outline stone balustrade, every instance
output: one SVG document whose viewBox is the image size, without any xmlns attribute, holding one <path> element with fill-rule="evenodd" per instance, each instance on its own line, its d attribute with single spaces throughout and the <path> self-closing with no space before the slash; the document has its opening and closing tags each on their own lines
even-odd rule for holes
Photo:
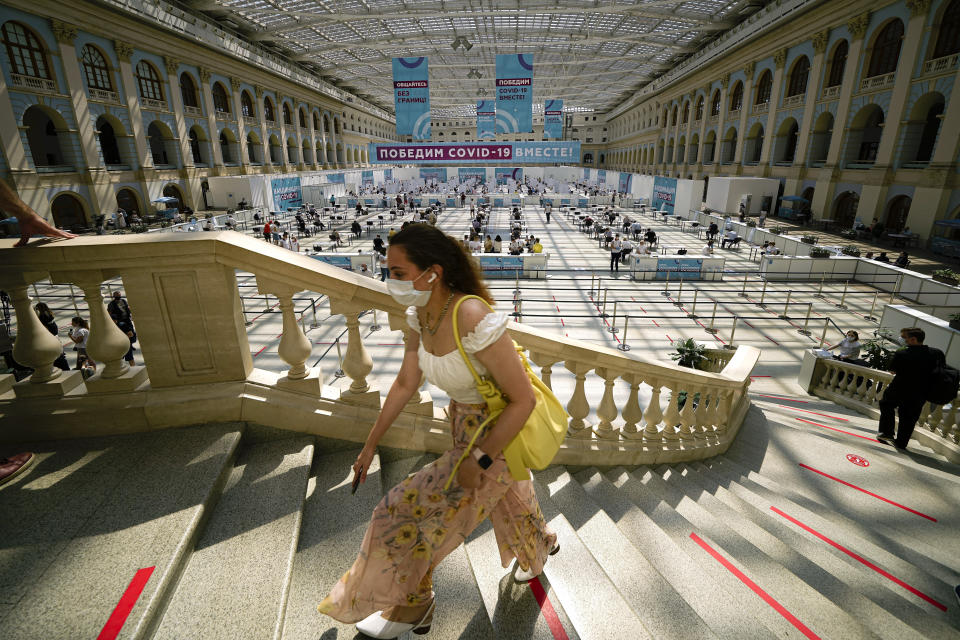
<svg viewBox="0 0 960 640">
<path fill-rule="evenodd" d="M 19 328 L 14 357 L 36 370 L 30 379 L 13 384 L 13 393 L 0 394 L 0 439 L 16 439 L 32 416 L 46 416 L 43 428 L 30 430 L 33 439 L 95 429 L 110 433 L 187 425 L 202 421 L 241 420 L 362 442 L 387 392 L 368 379 L 374 368 L 360 329 L 360 316 L 369 310 L 387 313 L 391 329 L 407 330 L 404 311 L 386 292 L 384 284 L 237 233 L 213 232 L 201 234 L 163 234 L 89 237 L 13 250 L 11 241 L 0 241 L 0 287 L 12 293 Z M 694 370 L 555 335 L 512 322 L 508 332 L 525 349 L 547 385 L 565 375 L 564 389 L 558 396 L 571 415 L 568 436 L 557 462 L 591 464 L 631 464 L 700 459 L 724 452 L 736 434 L 750 405 L 747 389 L 760 350 L 744 345 L 733 351 L 710 351 L 705 370 Z M 31 309 L 28 285 L 49 278 L 54 282 L 79 285 L 90 308 L 91 330 L 88 345 L 90 356 L 105 365 L 86 382 L 51 366 L 60 353 L 59 341 L 44 330 Z M 350 384 L 334 395 L 319 368 L 307 366 L 313 349 L 294 310 L 293 297 L 306 290 L 328 296 L 331 314 L 343 316 L 348 341 L 340 367 Z M 254 273 L 258 293 L 276 298 L 283 326 L 278 355 L 290 368 L 281 375 L 253 368 L 236 271 Z M 425 391 L 411 399 L 383 444 L 441 451 L 449 445 L 448 425 Z M 108 317 L 100 291 L 101 282 L 119 275 L 135 315 L 144 366 L 130 367 L 121 359 L 129 343 Z M 629 396 L 621 406 L 614 400 L 618 384 Z M 589 399 L 600 386 L 603 396 L 594 407 Z M 115 410 L 105 426 L 100 413 Z"/>
<path fill-rule="evenodd" d="M 879 418 L 879 403 L 885 388 L 895 378 L 893 373 L 856 365 L 829 358 L 816 358 L 810 381 L 810 393 L 825 398 L 869 416 Z M 957 414 L 959 397 L 946 405 L 938 405 L 927 402 L 924 406 L 913 437 L 921 439 L 923 443 L 955 461 L 960 461 L 960 451 L 956 447 L 960 442 L 960 426 Z"/>
</svg>

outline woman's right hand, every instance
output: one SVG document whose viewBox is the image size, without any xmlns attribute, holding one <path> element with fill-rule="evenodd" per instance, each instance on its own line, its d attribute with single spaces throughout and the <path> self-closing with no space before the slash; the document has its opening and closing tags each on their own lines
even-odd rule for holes
<svg viewBox="0 0 960 640">
<path fill-rule="evenodd" d="M 365 446 L 361 451 L 356 460 L 353 466 L 355 477 L 359 475 L 361 483 L 365 482 L 366 476 L 374 455 L 374 450 Z"/>
</svg>

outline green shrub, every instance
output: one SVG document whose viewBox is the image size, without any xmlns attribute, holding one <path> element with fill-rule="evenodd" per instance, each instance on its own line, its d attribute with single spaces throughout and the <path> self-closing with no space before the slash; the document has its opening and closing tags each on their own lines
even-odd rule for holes
<svg viewBox="0 0 960 640">
<path fill-rule="evenodd" d="M 831 257 L 832 253 L 828 250 L 823 248 L 815 247 L 810 250 L 809 256 L 812 258 L 827 258 Z"/>
<path fill-rule="evenodd" d="M 848 256 L 859 257 L 861 253 L 860 249 L 854 245 L 850 245 L 842 248 L 841 250 L 843 254 Z"/>
</svg>

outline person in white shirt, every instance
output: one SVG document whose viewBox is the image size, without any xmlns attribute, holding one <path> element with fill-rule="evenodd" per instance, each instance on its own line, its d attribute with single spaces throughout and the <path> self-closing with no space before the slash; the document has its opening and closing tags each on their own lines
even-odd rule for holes
<svg viewBox="0 0 960 640">
<path fill-rule="evenodd" d="M 738 237 L 736 231 L 731 229 L 724 234 L 724 237 L 721 243 L 721 248 L 725 248 L 728 244 L 732 246 Z"/>
<path fill-rule="evenodd" d="M 766 255 L 780 255 L 781 253 L 780 249 L 772 242 L 767 245 Z"/>
<path fill-rule="evenodd" d="M 708 240 L 707 244 L 702 248 L 702 254 L 708 256 L 714 254 L 714 244 L 713 240 Z"/>
<path fill-rule="evenodd" d="M 86 320 L 78 316 L 72 318 L 69 336 L 71 340 L 76 344 L 75 348 L 77 352 L 77 358 L 76 369 L 80 370 L 84 362 L 88 359 L 87 352 L 87 343 L 89 336 L 89 326 Z"/>
<path fill-rule="evenodd" d="M 835 357 L 841 360 L 853 360 L 858 358 L 861 347 L 857 331 L 849 330 L 846 334 L 845 338 L 838 344 L 828 347 L 827 350 L 837 349 L 838 352 Z"/>
<path fill-rule="evenodd" d="M 295 252 L 299 254 L 300 248 L 298 239 L 295 235 L 290 238 L 290 249 Z"/>
<path fill-rule="evenodd" d="M 228 229 L 234 229 L 236 225 L 236 220 L 232 214 L 229 214 L 226 219 L 226 220 L 225 224 Z"/>
<path fill-rule="evenodd" d="M 610 243 L 610 272 L 619 271 L 619 263 L 622 247 L 622 242 L 618 233 Z"/>
<path fill-rule="evenodd" d="M 474 236 L 469 243 L 469 249 L 471 253 L 483 253 L 483 243 L 480 241 L 478 236 Z"/>
</svg>

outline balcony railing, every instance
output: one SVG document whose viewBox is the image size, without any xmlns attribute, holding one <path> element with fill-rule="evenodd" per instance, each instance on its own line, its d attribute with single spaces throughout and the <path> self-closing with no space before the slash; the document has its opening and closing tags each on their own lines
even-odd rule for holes
<svg viewBox="0 0 960 640">
<path fill-rule="evenodd" d="M 217 110 L 215 113 L 216 120 L 221 121 L 229 121 L 233 118 L 230 112 L 222 111 Z"/>
<path fill-rule="evenodd" d="M 881 90 L 894 85 L 895 79 L 895 73 L 892 72 L 887 74 L 866 78 L 861 81 L 860 88 L 861 91 L 874 91 Z"/>
<path fill-rule="evenodd" d="M 141 103 L 144 108 L 150 110 L 166 111 L 169 109 L 168 104 L 165 100 L 158 100 L 149 98 L 145 98 L 141 97 Z"/>
<path fill-rule="evenodd" d="M 112 91 L 91 88 L 89 91 L 89 96 L 91 100 L 102 102 L 114 103 L 118 104 L 120 102 L 119 93 Z"/>
<path fill-rule="evenodd" d="M 74 425 L 91 425 L 107 411 L 112 423 L 130 431 L 181 426 L 202 421 L 247 420 L 271 426 L 362 442 L 381 408 L 381 392 L 368 377 L 375 369 L 366 344 L 384 341 L 366 330 L 370 309 L 385 315 L 392 330 L 406 327 L 405 310 L 390 297 L 384 284 L 231 231 L 198 234 L 170 234 L 161 240 L 144 236 L 86 237 L 25 250 L 11 248 L 15 240 L 0 240 L 0 284 L 12 296 L 17 325 L 14 359 L 35 370 L 30 379 L 12 385 L 15 395 L 0 414 L 0 439 L 18 436 L 29 424 L 30 438 L 54 437 Z M 556 460 L 559 464 L 633 464 L 702 459 L 726 451 L 751 405 L 747 391 L 760 350 L 742 345 L 733 352 L 709 352 L 707 371 L 690 369 L 582 341 L 514 322 L 509 325 L 510 336 L 522 346 L 548 386 L 554 385 L 569 414 L 568 437 Z M 61 353 L 61 342 L 44 329 L 33 310 L 28 288 L 49 273 L 56 282 L 78 286 L 88 305 L 91 328 L 87 346 L 88 355 L 103 366 L 86 382 L 78 372 L 62 372 L 52 365 Z M 304 291 L 316 292 L 329 301 L 329 314 L 343 317 L 343 327 L 330 326 L 334 334 L 346 333 L 346 347 L 337 366 L 347 378 L 340 394 L 330 393 L 317 361 L 303 327 L 311 311 L 295 312 L 293 297 Z M 245 320 L 245 301 L 238 286 L 237 271 L 254 274 L 257 296 L 273 296 L 266 304 L 283 318 L 277 355 L 289 369 L 279 373 L 254 368 Z M 436 415 L 429 395 L 417 393 L 406 406 L 382 444 L 440 452 L 449 447 L 449 423 Z M 130 342 L 110 319 L 100 291 L 105 277 L 120 276 L 135 313 L 144 367 L 129 367 L 123 359 Z M 29 415 L 43 415 L 41 433 Z M 0 376 L 0 387 L 10 388 L 11 378 Z M 604 391 L 588 397 L 587 387 Z M 152 405 L 144 412 L 143 398 Z"/>
<path fill-rule="evenodd" d="M 806 93 L 786 97 L 784 100 L 784 108 L 795 108 L 803 105 L 806 99 Z"/>
<path fill-rule="evenodd" d="M 894 374 L 885 371 L 859 366 L 828 358 L 817 358 L 812 379 L 810 392 L 872 417 L 879 417 L 879 402 L 884 390 L 894 378 Z M 936 449 L 942 440 L 960 445 L 960 426 L 957 415 L 960 399 L 956 399 L 945 405 L 925 403 L 913 437 L 917 438 L 920 431 L 923 443 Z"/>
<path fill-rule="evenodd" d="M 769 109 L 769 103 L 762 103 L 753 105 L 752 109 L 752 113 L 755 115 L 768 113 Z"/>
<path fill-rule="evenodd" d="M 835 99 L 839 97 L 841 89 L 841 85 L 835 85 L 823 89 L 821 96 L 823 100 Z"/>
<path fill-rule="evenodd" d="M 203 115 L 202 109 L 198 107 L 188 106 L 184 105 L 184 114 L 188 116 L 195 117 L 202 117 Z"/>
<path fill-rule="evenodd" d="M 924 63 L 923 72 L 924 75 L 931 74 L 936 74 L 950 72 L 960 66 L 960 54 L 954 54 L 946 56 L 928 61 Z"/>
<path fill-rule="evenodd" d="M 719 123 L 719 115 L 710 115 L 708 119 L 708 124 L 711 125 L 715 125 Z"/>
<path fill-rule="evenodd" d="M 51 93 L 57 93 L 57 86 L 54 80 L 10 73 L 11 86 L 20 89 L 38 92 Z"/>
<path fill-rule="evenodd" d="M 739 117 L 739 116 L 741 112 L 741 108 L 737 107 L 739 108 L 728 111 L 727 116 L 728 118 Z"/>
<path fill-rule="evenodd" d="M 248 116 L 243 116 L 243 121 L 246 126 L 251 127 L 255 127 L 259 128 L 259 121 L 256 117 Z"/>
</svg>

